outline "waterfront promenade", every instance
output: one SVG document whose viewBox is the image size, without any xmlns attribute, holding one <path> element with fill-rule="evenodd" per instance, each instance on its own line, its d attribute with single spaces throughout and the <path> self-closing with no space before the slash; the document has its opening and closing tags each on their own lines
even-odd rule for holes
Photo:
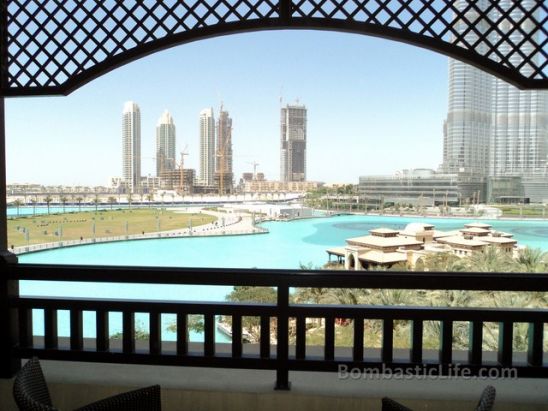
<svg viewBox="0 0 548 411">
<path fill-rule="evenodd" d="M 109 236 L 62 241 L 58 241 L 38 244 L 14 247 L 10 250 L 17 255 L 22 254 L 59 248 L 100 243 L 165 238 L 194 237 L 248 235 L 265 233 L 269 231 L 259 226 L 255 226 L 252 215 L 245 213 L 233 213 L 229 214 L 225 213 L 201 209 L 201 213 L 210 215 L 218 218 L 214 222 L 196 227 L 190 227 L 163 231 L 119 236 Z M 180 208 L 171 210 L 183 213 L 191 211 L 196 212 L 195 209 Z"/>
</svg>

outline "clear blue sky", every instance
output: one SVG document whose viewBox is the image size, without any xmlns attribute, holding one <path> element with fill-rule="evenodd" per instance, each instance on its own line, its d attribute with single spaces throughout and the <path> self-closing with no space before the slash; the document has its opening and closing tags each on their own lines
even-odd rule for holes
<svg viewBox="0 0 548 411">
<path fill-rule="evenodd" d="M 175 47 L 129 64 L 95 80 L 66 97 L 49 97 L 8 99 L 6 103 L 8 160 L 7 165 L 7 182 L 33 182 L 45 184 L 106 184 L 109 176 L 121 176 L 121 123 L 123 103 L 132 99 L 140 105 L 142 118 L 142 169 L 144 175 L 154 173 L 155 128 L 162 111 L 167 108 L 173 115 L 177 129 L 177 152 L 187 145 L 189 154 L 184 165 L 198 169 L 199 137 L 198 112 L 205 107 L 214 107 L 217 114 L 221 100 L 233 119 L 234 170 L 237 177 L 253 168 L 248 162 L 257 161 L 268 179 L 279 179 L 279 109 L 281 92 L 285 103 L 297 99 L 308 107 L 308 180 L 356 183 L 360 174 L 390 174 L 400 168 L 435 167 L 441 162 L 443 120 L 447 111 L 447 57 L 432 52 L 397 42 L 352 34 L 314 31 L 269 31 L 225 36 Z"/>
</svg>

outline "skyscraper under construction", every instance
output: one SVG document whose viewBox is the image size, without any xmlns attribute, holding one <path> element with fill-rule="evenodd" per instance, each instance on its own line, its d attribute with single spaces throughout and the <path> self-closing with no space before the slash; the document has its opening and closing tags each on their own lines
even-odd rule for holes
<svg viewBox="0 0 548 411">
<path fill-rule="evenodd" d="M 307 108 L 303 105 L 291 105 L 289 104 L 281 108 L 280 133 L 280 180 L 285 182 L 298 181 L 306 181 L 306 151 L 307 129 Z"/>
<path fill-rule="evenodd" d="M 232 121 L 227 110 L 226 112 L 221 104 L 221 107 L 217 123 L 216 156 L 216 163 L 215 182 L 219 189 L 219 194 L 231 194 L 233 187 L 233 164 L 232 141 Z"/>
</svg>

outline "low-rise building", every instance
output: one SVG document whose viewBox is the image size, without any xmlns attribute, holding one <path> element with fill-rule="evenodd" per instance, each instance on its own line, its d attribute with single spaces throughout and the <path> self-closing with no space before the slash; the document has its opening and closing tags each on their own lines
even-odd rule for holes
<svg viewBox="0 0 548 411">
<path fill-rule="evenodd" d="M 254 180 L 250 181 L 244 181 L 243 191 L 247 193 L 257 193 L 292 192 L 305 192 L 319 188 L 323 183 L 308 181 L 286 181 Z"/>
<path fill-rule="evenodd" d="M 360 176 L 358 190 L 360 197 L 365 198 L 369 201 L 385 204 L 387 203 L 411 205 L 421 207 L 445 205 L 454 206 L 477 203 L 485 201 L 485 183 L 483 178 L 462 173 L 449 174 L 437 172 L 431 169 L 398 170 L 394 175 Z"/>
<path fill-rule="evenodd" d="M 140 188 L 136 191 L 142 190 L 143 193 L 153 193 L 157 191 L 160 187 L 160 177 L 154 176 L 149 176 L 151 175 L 147 176 L 141 177 L 140 184 Z"/>
<path fill-rule="evenodd" d="M 337 247 L 326 250 L 330 258 L 335 255 L 339 263 L 344 263 L 345 269 L 350 270 L 359 270 L 377 267 L 389 267 L 402 262 L 412 269 L 421 258 L 433 253 L 448 252 L 460 257 L 469 256 L 475 252 L 482 252 L 487 246 L 495 246 L 508 253 L 512 253 L 517 248 L 517 241 L 512 238 L 512 234 L 495 231 L 490 224 L 476 223 L 465 224 L 463 229 L 447 232 L 435 230 L 434 225 L 423 223 L 411 223 L 406 226 L 404 230 L 395 230 L 387 228 L 378 228 L 369 231 L 369 235 L 347 239 L 345 247 Z"/>
</svg>

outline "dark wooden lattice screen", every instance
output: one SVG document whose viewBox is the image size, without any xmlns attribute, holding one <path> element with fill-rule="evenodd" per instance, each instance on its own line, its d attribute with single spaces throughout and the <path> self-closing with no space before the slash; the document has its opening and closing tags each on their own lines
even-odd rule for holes
<svg viewBox="0 0 548 411">
<path fill-rule="evenodd" d="M 547 67 L 547 6 L 543 0 L 348 0 L 204 0 L 168 1 L 22 0 L 2 0 L 1 40 L 2 96 L 66 94 L 92 79 L 122 64 L 161 49 L 195 39 L 243 31 L 279 28 L 304 28 L 331 29 L 373 35 L 402 41 L 435 50 L 470 63 L 502 78 L 521 88 L 548 88 Z"/>
</svg>

